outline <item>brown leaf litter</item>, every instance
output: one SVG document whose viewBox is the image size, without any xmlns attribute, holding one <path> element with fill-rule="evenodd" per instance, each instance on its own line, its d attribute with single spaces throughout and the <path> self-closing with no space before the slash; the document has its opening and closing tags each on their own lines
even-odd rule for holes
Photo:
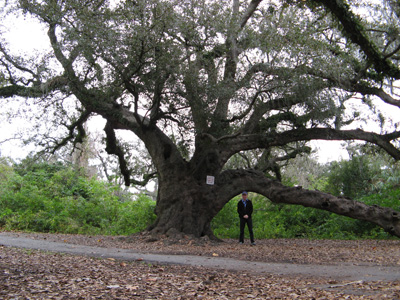
<svg viewBox="0 0 400 300">
<path fill-rule="evenodd" d="M 202 267 L 151 264 L 139 261 L 131 262 L 120 261 L 113 259 L 102 259 L 5 247 L 0 247 L 0 299 L 400 299 L 400 281 L 388 282 L 383 281 L 369 282 L 358 281 L 350 282 L 341 282 L 320 278 L 307 278 L 303 276 L 286 276 L 253 274 L 249 268 L 240 272 L 215 270 Z M 185 236 L 176 238 L 160 237 L 155 238 L 145 234 L 138 234 L 127 237 L 95 236 L 25 233 L 13 233 L 21 236 L 82 245 L 130 249 L 142 252 L 165 254 L 188 254 L 215 257 L 227 257 L 250 261 L 277 262 L 288 262 L 300 264 L 322 264 L 340 262 L 347 262 L 357 264 L 371 264 L 379 266 L 400 266 L 400 240 L 339 241 L 323 240 L 314 241 L 301 239 L 282 239 L 258 240 L 256 247 L 249 244 L 240 245 L 234 240 L 225 240 L 219 243 L 206 239 L 195 239 Z"/>
</svg>

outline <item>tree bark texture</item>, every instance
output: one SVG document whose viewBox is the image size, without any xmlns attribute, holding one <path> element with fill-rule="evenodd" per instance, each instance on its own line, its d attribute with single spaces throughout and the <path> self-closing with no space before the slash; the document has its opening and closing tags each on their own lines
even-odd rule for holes
<svg viewBox="0 0 400 300">
<path fill-rule="evenodd" d="M 210 227 L 212 218 L 218 213 L 212 193 L 207 192 L 207 187 L 203 184 L 197 181 L 191 180 L 183 180 L 178 183 L 168 182 L 160 184 L 155 212 L 157 216 L 156 222 L 148 228 L 154 233 L 165 234 L 179 232 L 192 235 L 196 237 L 205 236 L 214 237 Z"/>
</svg>

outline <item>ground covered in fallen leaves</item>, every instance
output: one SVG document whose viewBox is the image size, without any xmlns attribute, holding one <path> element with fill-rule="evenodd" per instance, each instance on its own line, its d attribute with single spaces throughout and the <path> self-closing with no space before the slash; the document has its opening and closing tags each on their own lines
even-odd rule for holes
<svg viewBox="0 0 400 300">
<path fill-rule="evenodd" d="M 400 282 L 342 282 L 320 278 L 311 278 L 258 274 L 253 274 L 250 269 L 239 272 L 214 270 L 201 267 L 194 267 L 150 264 L 139 261 L 131 262 L 118 261 L 113 259 L 100 259 L 39 251 L 0 247 L 0 299 L 400 299 Z M 240 246 L 235 240 L 227 240 L 217 243 L 204 238 L 199 240 L 184 236 L 175 238 L 161 237 L 154 237 L 144 234 L 122 237 L 13 233 L 21 236 L 54 241 L 94 246 L 131 249 L 147 253 L 186 254 L 227 257 L 253 261 L 276 262 L 289 262 L 303 264 L 328 264 L 338 262 L 395 266 L 400 265 L 400 240 L 386 241 L 332 241 L 328 240 L 314 241 L 300 239 L 288 240 L 282 239 L 257 241 L 257 246 L 252 246 L 248 243 Z"/>
</svg>

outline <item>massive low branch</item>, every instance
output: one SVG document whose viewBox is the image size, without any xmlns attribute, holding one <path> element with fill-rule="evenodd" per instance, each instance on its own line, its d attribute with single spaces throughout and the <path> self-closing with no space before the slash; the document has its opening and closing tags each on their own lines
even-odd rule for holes
<svg viewBox="0 0 400 300">
<path fill-rule="evenodd" d="M 251 170 L 229 170 L 222 173 L 217 179 L 216 184 L 226 187 L 221 189 L 221 193 L 226 193 L 233 198 L 240 191 L 245 189 L 263 195 L 273 202 L 278 203 L 292 204 L 315 208 L 327 211 L 352 218 L 370 222 L 379 226 L 391 234 L 400 237 L 400 213 L 390 208 L 380 207 L 375 205 L 370 206 L 358 201 L 338 197 L 318 191 L 305 190 L 300 187 L 287 187 L 276 181 L 266 178 L 262 172 Z"/>
</svg>

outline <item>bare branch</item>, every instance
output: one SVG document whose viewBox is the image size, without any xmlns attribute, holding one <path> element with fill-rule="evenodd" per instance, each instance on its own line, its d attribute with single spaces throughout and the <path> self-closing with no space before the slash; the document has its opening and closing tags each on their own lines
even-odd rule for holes
<svg viewBox="0 0 400 300">
<path fill-rule="evenodd" d="M 83 125 L 88 119 L 90 117 L 91 113 L 90 111 L 84 111 L 78 119 L 69 125 L 67 125 L 67 128 L 69 133 L 67 137 L 58 142 L 55 142 L 55 146 L 53 148 L 52 152 L 53 154 L 59 149 L 66 145 L 69 142 L 73 140 L 74 148 L 78 143 L 82 143 L 84 138 L 86 137 L 86 133 L 84 128 Z M 76 129 L 78 133 L 76 136 L 75 131 Z"/>
<path fill-rule="evenodd" d="M 376 95 L 386 103 L 400 108 L 400 100 L 396 99 L 394 99 L 391 95 L 387 93 L 382 89 L 380 88 L 370 87 L 364 84 L 357 84 L 353 86 L 353 91 L 359 92 L 360 94 L 367 95 Z"/>
<path fill-rule="evenodd" d="M 29 69 L 21 65 L 14 59 L 10 56 L 1 43 L 0 44 L 0 52 L 3 53 L 4 58 L 9 62 L 16 68 L 21 71 L 26 72 L 30 74 L 35 78 L 38 79 L 38 75 L 36 73 Z"/>
<path fill-rule="evenodd" d="M 249 5 L 245 13 L 244 14 L 240 23 L 240 27 L 243 29 L 247 22 L 251 17 L 259 5 L 262 1 L 263 0 L 252 0 Z"/>
<path fill-rule="evenodd" d="M 129 186 L 131 182 L 131 175 L 132 171 L 128 168 L 128 164 L 126 160 L 125 159 L 125 154 L 123 150 L 118 144 L 117 140 L 112 124 L 108 121 L 105 126 L 104 130 L 106 134 L 107 142 L 106 150 L 108 154 L 113 154 L 117 156 L 118 157 L 121 174 L 123 175 L 126 187 L 127 186 Z"/>
<path fill-rule="evenodd" d="M 130 180 L 131 184 L 139 186 L 146 186 L 149 182 L 152 179 L 156 178 L 158 173 L 156 172 L 152 172 L 154 173 L 147 174 L 143 174 L 143 180 L 141 181 L 136 180 L 132 178 Z"/>
</svg>

